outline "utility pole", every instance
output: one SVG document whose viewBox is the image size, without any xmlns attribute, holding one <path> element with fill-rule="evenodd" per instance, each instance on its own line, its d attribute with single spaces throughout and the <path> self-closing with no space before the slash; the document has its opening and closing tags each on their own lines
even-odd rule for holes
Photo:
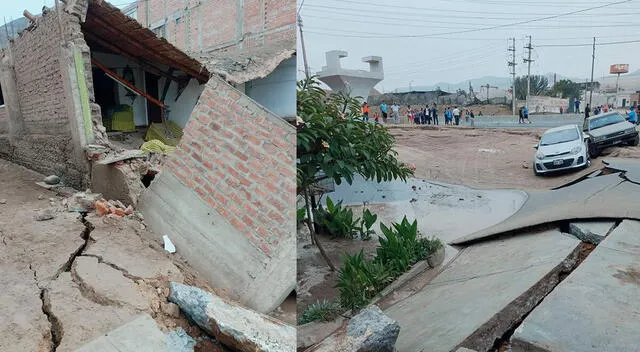
<svg viewBox="0 0 640 352">
<path fill-rule="evenodd" d="M 525 49 L 528 49 L 528 57 L 522 60 L 528 64 L 527 75 L 527 84 L 526 101 L 525 106 L 529 107 L 528 106 L 528 104 L 530 93 L 530 74 L 531 62 L 533 62 L 533 60 L 531 60 L 531 52 L 533 48 L 531 44 L 532 37 L 530 36 L 526 36 L 529 38 L 529 42 L 527 46 L 525 46 Z"/>
<path fill-rule="evenodd" d="M 515 115 L 516 111 L 516 99 L 515 84 L 516 64 L 517 66 L 515 59 L 516 54 L 515 43 L 515 37 L 511 38 L 512 42 L 512 44 L 508 49 L 508 51 L 512 52 L 511 57 L 511 61 L 507 62 L 510 69 L 510 73 L 512 76 L 512 86 L 511 84 L 512 92 L 512 114 Z"/>
<path fill-rule="evenodd" d="M 298 25 L 300 33 L 300 38 L 302 50 L 305 73 L 306 78 L 308 79 L 310 78 L 310 74 L 307 59 L 305 46 L 303 36 L 303 28 L 302 19 L 299 13 L 298 16 Z"/>
<path fill-rule="evenodd" d="M 589 106 L 591 109 L 592 103 L 593 83 L 594 67 L 595 57 L 595 53 L 596 37 L 594 37 L 593 40 L 592 56 L 591 75 L 591 80 L 589 86 L 590 90 L 589 101 Z"/>
<path fill-rule="evenodd" d="M 480 86 L 487 89 L 487 103 L 490 103 L 489 93 L 490 89 L 498 89 L 498 87 L 492 86 L 491 86 L 487 83 L 486 85 Z"/>
</svg>

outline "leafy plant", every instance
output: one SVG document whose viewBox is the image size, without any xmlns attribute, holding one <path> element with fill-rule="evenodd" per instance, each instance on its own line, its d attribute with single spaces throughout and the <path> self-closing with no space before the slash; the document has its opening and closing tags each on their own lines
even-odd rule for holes
<svg viewBox="0 0 640 352">
<path fill-rule="evenodd" d="M 430 238 L 419 238 L 418 242 L 416 254 L 417 260 L 421 260 L 425 259 L 440 249 L 444 247 L 444 243 L 439 239 L 434 236 Z"/>
<path fill-rule="evenodd" d="M 315 213 L 316 217 L 316 223 L 318 224 L 331 235 L 337 237 L 353 238 L 360 226 L 360 219 L 354 219 L 354 215 L 352 210 L 342 206 L 342 202 L 335 203 L 327 196 L 326 205 L 326 210 L 320 205 Z"/>
<path fill-rule="evenodd" d="M 372 213 L 370 210 L 365 208 L 363 211 L 363 215 L 360 224 L 360 238 L 363 240 L 371 240 L 371 235 L 375 233 L 375 231 L 371 229 L 377 220 L 377 215 Z"/>
<path fill-rule="evenodd" d="M 306 209 L 305 208 L 301 208 L 296 211 L 297 216 L 297 223 L 299 223 L 303 222 L 306 218 Z"/>
<path fill-rule="evenodd" d="M 405 216 L 401 222 L 392 224 L 391 229 L 383 224 L 380 225 L 383 236 L 379 237 L 380 247 L 377 248 L 377 253 L 376 260 L 384 264 L 394 275 L 398 275 L 408 270 L 410 266 L 414 264 L 417 260 L 418 241 L 417 238 L 417 221 L 410 223 Z"/>
<path fill-rule="evenodd" d="M 328 301 L 327 299 L 323 299 L 312 304 L 307 307 L 302 315 L 298 320 L 298 325 L 306 324 L 310 322 L 317 321 L 329 321 L 334 319 L 341 313 L 342 309 L 338 303 L 333 301 Z"/>
<path fill-rule="evenodd" d="M 363 249 L 357 255 L 346 255 L 343 261 L 343 265 L 339 271 L 336 286 L 339 290 L 340 294 L 340 305 L 346 309 L 356 310 L 366 306 L 369 300 L 373 297 L 393 279 L 389 271 L 382 263 L 364 258 Z"/>
</svg>

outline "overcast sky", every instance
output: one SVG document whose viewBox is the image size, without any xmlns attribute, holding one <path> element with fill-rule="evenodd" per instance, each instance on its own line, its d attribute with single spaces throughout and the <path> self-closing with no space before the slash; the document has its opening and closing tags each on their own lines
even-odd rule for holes
<svg viewBox="0 0 640 352">
<path fill-rule="evenodd" d="M 4 18 L 0 18 L 0 21 L 3 21 L 5 17 L 7 22 L 9 22 L 11 18 L 16 19 L 23 16 L 22 15 L 25 9 L 34 14 L 41 14 L 43 6 L 52 7 L 56 0 L 23 0 L 17 1 L 11 0 L 2 0 L 0 6 L 0 15 Z M 135 2 L 132 0 L 111 0 L 110 3 L 120 7 Z"/>
<path fill-rule="evenodd" d="M 601 43 L 639 40 L 637 34 L 640 24 L 637 10 L 640 6 L 640 0 L 619 1 L 595 0 L 394 0 L 304 0 L 301 11 L 308 61 L 312 72 L 319 71 L 325 64 L 324 52 L 331 50 L 347 50 L 350 56 L 342 60 L 343 68 L 368 69 L 368 64 L 360 62 L 363 56 L 383 56 L 385 79 L 376 88 L 387 91 L 402 87 L 434 84 L 438 82 L 454 83 L 484 76 L 508 76 L 508 38 L 516 37 L 516 75 L 526 75 L 527 68 L 523 61 L 527 34 L 532 36 L 533 53 L 532 74 L 554 73 L 584 79 L 591 77 L 592 38 Z M 631 72 L 640 69 L 640 42 L 634 43 L 596 46 L 595 79 L 608 75 L 609 64 L 629 63 Z M 568 15 L 562 14 L 593 8 L 600 8 Z M 302 69 L 302 55 L 298 55 L 300 72 Z M 557 18 L 539 19 L 559 15 Z M 543 45 L 558 45 L 549 48 Z M 587 44 L 587 46 L 565 46 Z M 533 20 L 528 23 L 513 24 Z M 483 29 L 497 26 L 501 28 Z"/>
</svg>

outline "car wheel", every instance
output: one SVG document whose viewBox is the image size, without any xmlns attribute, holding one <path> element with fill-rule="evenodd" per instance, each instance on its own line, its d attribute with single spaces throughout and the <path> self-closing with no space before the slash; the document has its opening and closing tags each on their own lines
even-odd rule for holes
<svg viewBox="0 0 640 352">
<path fill-rule="evenodd" d="M 534 175 L 536 176 L 540 176 L 543 175 L 539 172 L 538 172 L 536 167 L 534 163 L 533 167 Z"/>
<path fill-rule="evenodd" d="M 589 142 L 588 149 L 589 157 L 592 159 L 599 157 L 600 151 L 597 147 L 590 143 Z"/>
<path fill-rule="evenodd" d="M 636 137 L 632 140 L 631 145 L 634 146 L 638 146 L 640 143 L 640 135 L 636 135 Z"/>
</svg>

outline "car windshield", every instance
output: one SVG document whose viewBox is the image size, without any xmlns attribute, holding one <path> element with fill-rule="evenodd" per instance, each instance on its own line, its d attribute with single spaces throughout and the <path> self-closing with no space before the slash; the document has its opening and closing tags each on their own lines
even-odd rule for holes
<svg viewBox="0 0 640 352">
<path fill-rule="evenodd" d="M 624 117 L 620 114 L 616 113 L 617 114 L 613 114 L 600 117 L 591 119 L 589 123 L 590 130 L 591 129 L 595 129 L 610 125 L 611 125 L 626 121 Z"/>
<path fill-rule="evenodd" d="M 543 146 L 552 145 L 577 140 L 579 137 L 578 131 L 573 128 L 572 129 L 568 129 L 556 131 L 549 132 L 544 134 L 541 139 L 540 145 Z"/>
</svg>

